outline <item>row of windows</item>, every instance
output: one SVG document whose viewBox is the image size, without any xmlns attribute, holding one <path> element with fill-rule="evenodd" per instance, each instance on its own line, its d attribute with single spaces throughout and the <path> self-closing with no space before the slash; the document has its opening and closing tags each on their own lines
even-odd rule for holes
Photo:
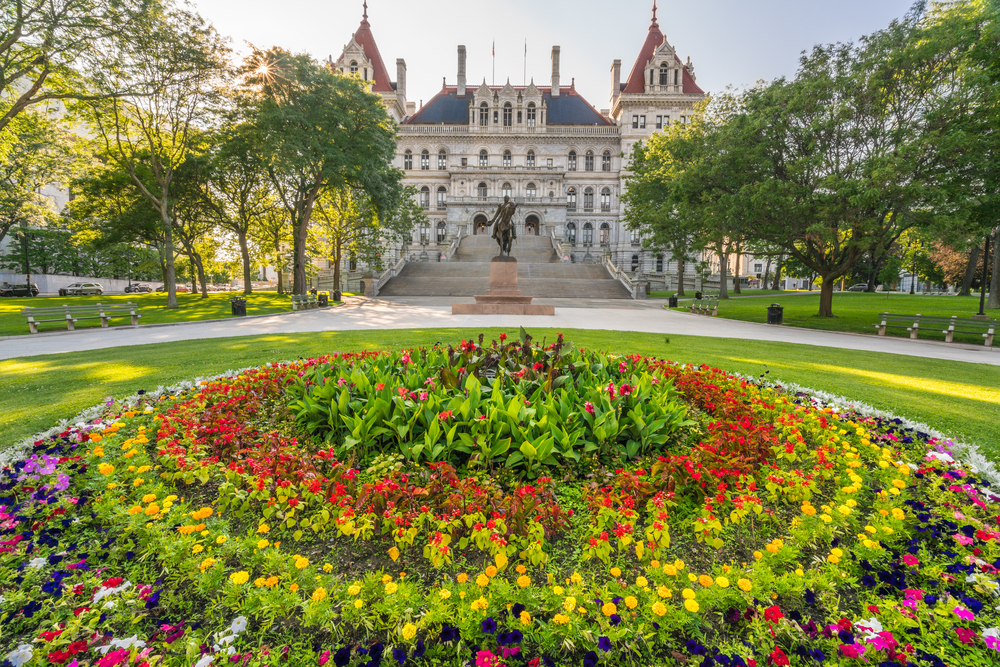
<svg viewBox="0 0 1000 667">
<path fill-rule="evenodd" d="M 526 112 L 517 111 L 517 124 L 522 124 L 525 120 L 524 114 L 526 114 L 526 122 L 528 127 L 535 127 L 537 120 L 537 110 L 535 105 L 532 101 L 527 107 Z M 507 101 L 502 108 L 502 123 L 504 127 L 512 127 L 513 123 L 514 113 L 513 107 L 511 103 Z M 490 111 L 488 103 L 482 102 L 479 108 L 479 125 L 484 127 L 489 125 Z M 493 117 L 493 124 L 499 124 L 501 116 L 499 111 L 494 110 L 492 115 Z"/>
<path fill-rule="evenodd" d="M 595 155 L 593 151 L 588 150 L 584 157 L 584 170 L 589 171 L 595 171 Z M 429 150 L 424 149 L 420 155 L 420 170 L 430 170 L 431 161 Z M 576 151 L 571 151 L 568 156 L 568 171 L 578 171 L 578 157 Z M 408 149 L 404 152 L 403 163 L 404 170 L 413 170 L 413 152 Z M 602 171 L 611 172 L 611 151 L 605 150 L 602 156 Z M 437 170 L 447 170 L 447 154 L 443 149 L 438 153 Z M 501 163 L 503 167 L 508 168 L 512 167 L 512 154 L 510 150 L 505 150 L 502 154 Z M 478 163 L 480 167 L 489 167 L 489 153 L 485 149 L 480 151 Z M 534 151 L 528 151 L 525 162 L 525 167 L 532 168 L 536 167 L 536 156 Z M 463 167 L 466 162 L 463 158 Z M 551 159 L 548 164 L 551 166 Z"/>
<path fill-rule="evenodd" d="M 594 210 L 594 198 L 595 192 L 593 188 L 588 187 L 583 190 L 583 210 L 590 211 Z M 600 193 L 600 203 L 601 211 L 606 212 L 611 210 L 611 189 L 604 187 Z M 567 192 L 567 209 L 572 211 L 577 209 L 577 192 L 575 188 L 570 188 Z"/>
<path fill-rule="evenodd" d="M 633 129 L 645 129 L 647 120 L 645 115 L 632 115 L 632 125 Z M 670 125 L 670 115 L 657 115 L 655 118 L 655 129 L 661 129 Z M 687 116 L 681 115 L 679 121 L 683 124 L 687 122 Z"/>
<path fill-rule="evenodd" d="M 667 63 L 661 63 L 659 70 L 659 85 L 669 85 L 670 73 L 670 69 Z M 675 68 L 673 71 L 673 85 L 679 85 L 680 79 L 680 70 Z M 649 84 L 654 85 L 654 70 L 650 70 L 650 79 Z"/>
<path fill-rule="evenodd" d="M 576 245 L 577 239 L 577 227 L 575 222 L 569 222 L 566 227 L 567 231 L 566 235 L 568 244 Z M 607 223 L 602 223 L 600 227 L 599 243 L 603 245 L 610 244 L 610 225 Z M 588 222 L 583 225 L 582 238 L 584 244 L 589 245 L 593 243 L 593 225 Z M 630 231 L 630 239 L 632 244 L 637 245 L 641 243 L 640 237 L 637 231 Z M 660 258 L 659 268 L 658 271 L 662 271 L 662 258 Z"/>
<path fill-rule="evenodd" d="M 430 188 L 427 186 L 423 186 L 419 193 L 419 203 L 422 208 L 427 209 L 430 207 Z M 443 185 L 437 188 L 437 208 L 444 208 L 447 200 L 447 190 Z"/>
</svg>

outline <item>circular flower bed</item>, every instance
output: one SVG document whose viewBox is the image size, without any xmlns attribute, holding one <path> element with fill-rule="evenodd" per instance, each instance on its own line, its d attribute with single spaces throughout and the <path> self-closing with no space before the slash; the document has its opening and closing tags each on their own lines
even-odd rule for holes
<svg viewBox="0 0 1000 667">
<path fill-rule="evenodd" d="M 989 480 L 956 459 L 953 443 L 904 426 L 901 420 L 841 408 L 714 369 L 579 350 L 561 339 L 537 345 L 523 331 L 521 339 L 385 353 L 347 353 L 256 368 L 103 405 L 75 425 L 49 433 L 0 473 L 0 660 L 2 665 L 477 665 L 744 665 L 993 665 L 1000 659 L 1000 513 Z"/>
</svg>

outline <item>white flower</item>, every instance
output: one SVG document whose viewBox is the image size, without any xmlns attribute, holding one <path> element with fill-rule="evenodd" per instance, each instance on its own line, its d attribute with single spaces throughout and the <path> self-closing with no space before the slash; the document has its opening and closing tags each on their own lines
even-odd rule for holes
<svg viewBox="0 0 1000 667">
<path fill-rule="evenodd" d="M 42 567 L 47 564 L 47 559 L 43 557 L 36 557 L 29 562 L 28 567 L 33 569 L 37 569 Z"/>
<path fill-rule="evenodd" d="M 134 647 L 141 648 L 145 646 L 145 642 L 138 639 L 137 635 L 133 635 L 132 637 L 121 639 L 112 639 L 110 644 L 96 648 L 95 651 L 105 654 L 113 648 L 130 649 Z M 114 606 L 114 601 L 110 601 L 104 605 L 106 606 L 110 605 Z"/>
<path fill-rule="evenodd" d="M 992 628 L 984 629 L 982 633 L 983 637 L 989 637 L 1000 638 L 1000 628 L 996 627 L 990 627 Z"/>
<path fill-rule="evenodd" d="M 874 617 L 869 619 L 856 622 L 854 627 L 868 632 L 865 636 L 866 639 L 874 637 L 879 633 L 883 631 L 883 625 Z"/>
<path fill-rule="evenodd" d="M 234 634 L 239 634 L 245 631 L 247 626 L 247 618 L 244 616 L 240 616 L 234 619 L 230 627 L 230 631 Z"/>
<path fill-rule="evenodd" d="M 113 588 L 101 588 L 93 598 L 93 602 L 95 603 L 108 596 L 125 590 L 132 586 L 131 582 L 127 581 L 117 587 Z"/>
<path fill-rule="evenodd" d="M 207 667 L 211 664 L 215 657 L 211 655 L 204 655 L 195 663 L 193 667 Z"/>
<path fill-rule="evenodd" d="M 20 667 L 30 661 L 33 655 L 33 650 L 31 646 L 26 644 L 20 644 L 16 649 L 8 654 L 5 658 L 15 667 Z"/>
</svg>

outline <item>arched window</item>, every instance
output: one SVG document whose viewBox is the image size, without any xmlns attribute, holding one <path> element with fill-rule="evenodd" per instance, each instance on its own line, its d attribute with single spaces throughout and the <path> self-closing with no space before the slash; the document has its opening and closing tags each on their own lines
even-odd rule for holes
<svg viewBox="0 0 1000 667">
<path fill-rule="evenodd" d="M 594 191 L 592 187 L 587 187 L 584 192 L 584 211 L 592 211 L 594 207 Z"/>
<path fill-rule="evenodd" d="M 571 245 L 576 245 L 576 233 L 577 231 L 576 224 L 572 222 L 567 224 L 567 232 L 566 236 L 567 238 L 567 242 Z"/>
<path fill-rule="evenodd" d="M 502 157 L 502 166 L 508 168 L 512 166 L 512 158 L 510 150 L 504 150 Z"/>
<path fill-rule="evenodd" d="M 611 172 L 611 152 L 607 150 L 603 152 L 602 161 L 602 171 L 607 172 Z"/>
<path fill-rule="evenodd" d="M 576 171 L 577 167 L 577 155 L 575 151 L 570 151 L 568 158 L 568 171 Z"/>
<path fill-rule="evenodd" d="M 527 108 L 527 127 L 535 127 L 536 123 L 536 107 L 533 102 L 529 102 Z"/>
<path fill-rule="evenodd" d="M 663 255 L 658 255 L 656 259 L 656 272 L 662 273 L 664 269 L 664 259 Z"/>
<path fill-rule="evenodd" d="M 601 190 L 601 198 L 600 202 L 602 211 L 607 212 L 611 210 L 611 192 L 609 188 L 606 187 Z"/>
<path fill-rule="evenodd" d="M 588 247 L 593 245 L 593 227 L 591 223 L 588 222 L 584 224 L 583 231 L 583 244 Z"/>
<path fill-rule="evenodd" d="M 602 246 L 606 246 L 610 244 L 610 227 L 608 223 L 602 223 L 600 227 L 600 235 L 599 239 Z"/>
<path fill-rule="evenodd" d="M 447 233 L 447 229 L 445 221 L 440 221 L 437 225 L 437 243 L 443 243 L 446 239 Z"/>
<path fill-rule="evenodd" d="M 445 149 L 440 149 L 438 155 L 438 161 L 437 166 L 438 170 L 447 170 L 447 155 Z"/>
<path fill-rule="evenodd" d="M 531 198 L 536 197 L 536 187 L 535 183 L 528 183 L 526 187 L 525 196 Z"/>
<path fill-rule="evenodd" d="M 421 170 L 430 170 L 430 162 L 429 151 L 425 149 L 421 153 L 420 166 Z"/>
<path fill-rule="evenodd" d="M 487 126 L 489 119 L 489 111 L 488 104 L 484 102 L 480 104 L 479 115 L 479 126 Z"/>
<path fill-rule="evenodd" d="M 423 186 L 420 191 L 419 199 L 421 207 L 425 209 L 429 208 L 430 204 L 430 190 L 428 186 Z"/>
<path fill-rule="evenodd" d="M 413 166 L 413 160 L 412 151 L 406 150 L 404 154 L 403 166 L 404 170 L 412 170 Z"/>
<path fill-rule="evenodd" d="M 663 62 L 665 63 L 661 63 L 659 71 L 659 85 L 668 85 L 668 72 L 669 72 L 667 63 Z"/>
<path fill-rule="evenodd" d="M 351 61 L 350 66 L 350 72 L 352 75 L 357 74 L 358 70 L 358 63 L 355 61 Z"/>
<path fill-rule="evenodd" d="M 632 245 L 641 245 L 641 239 L 640 234 L 638 230 L 630 230 L 630 241 Z"/>
<path fill-rule="evenodd" d="M 508 102 L 503 105 L 503 127 L 512 127 L 512 104 Z"/>
<path fill-rule="evenodd" d="M 479 154 L 479 167 L 489 167 L 489 159 L 488 154 L 486 150 L 481 150 Z"/>
<path fill-rule="evenodd" d="M 477 193 L 480 198 L 487 198 L 487 184 L 484 182 L 480 182 L 477 187 Z"/>
<path fill-rule="evenodd" d="M 595 165 L 594 154 L 592 150 L 587 150 L 585 157 L 585 171 L 594 171 Z"/>
<path fill-rule="evenodd" d="M 567 210 L 571 211 L 575 211 L 577 206 L 577 192 L 574 188 L 570 188 L 567 192 Z"/>
<path fill-rule="evenodd" d="M 533 150 L 529 150 L 526 157 L 526 167 L 533 168 L 535 167 L 535 153 Z"/>
<path fill-rule="evenodd" d="M 640 262 L 638 254 L 633 254 L 631 260 L 631 270 L 636 271 L 639 267 Z"/>
<path fill-rule="evenodd" d="M 428 244 L 430 239 L 430 227 L 429 223 L 421 223 L 420 232 L 420 244 L 424 245 Z"/>
<path fill-rule="evenodd" d="M 511 196 L 512 192 L 512 188 L 510 182 L 505 182 L 502 186 L 501 192 L 501 196 L 506 197 Z"/>
<path fill-rule="evenodd" d="M 437 208 L 442 209 L 446 207 L 447 194 L 447 190 L 445 186 L 440 186 L 437 190 Z"/>
</svg>

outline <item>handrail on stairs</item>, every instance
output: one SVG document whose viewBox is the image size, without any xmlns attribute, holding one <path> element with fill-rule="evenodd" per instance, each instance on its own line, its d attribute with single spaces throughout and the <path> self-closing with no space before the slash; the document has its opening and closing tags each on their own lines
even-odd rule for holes
<svg viewBox="0 0 1000 667">
<path fill-rule="evenodd" d="M 457 251 L 464 231 L 464 227 L 459 227 L 458 232 L 448 249 L 444 254 L 443 261 L 450 261 L 451 259 Z"/>
<path fill-rule="evenodd" d="M 550 230 L 551 234 L 551 241 L 553 249 L 559 258 L 562 259 L 562 250 L 560 241 L 556 237 L 555 227 Z"/>
<path fill-rule="evenodd" d="M 407 263 L 407 259 L 404 253 L 394 266 L 387 269 L 376 279 L 373 288 L 373 297 L 377 297 L 380 289 L 392 278 L 396 276 L 400 273 Z"/>
<path fill-rule="evenodd" d="M 639 283 L 634 282 L 623 269 L 615 265 L 608 254 L 603 255 L 603 262 L 604 266 L 614 279 L 618 280 L 630 293 L 631 298 L 636 299 L 643 298 L 642 293 L 643 286 Z"/>
</svg>

